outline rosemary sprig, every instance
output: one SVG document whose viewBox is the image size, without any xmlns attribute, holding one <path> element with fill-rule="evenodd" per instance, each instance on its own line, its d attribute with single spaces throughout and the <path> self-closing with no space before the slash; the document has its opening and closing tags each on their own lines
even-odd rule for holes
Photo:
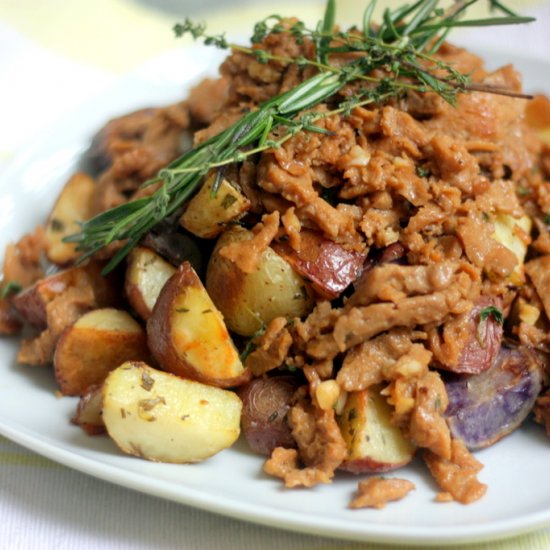
<svg viewBox="0 0 550 550">
<path fill-rule="evenodd" d="M 475 26 L 525 23 L 533 19 L 519 16 L 496 0 L 490 0 L 491 6 L 501 16 L 474 20 L 461 19 L 467 8 L 479 0 L 458 0 L 446 11 L 439 8 L 439 0 L 419 0 L 413 4 L 392 10 L 385 9 L 381 25 L 375 27 L 371 21 L 376 0 L 371 1 L 365 10 L 362 33 L 355 29 L 345 33 L 335 29 L 335 0 L 328 0 L 324 18 L 315 29 L 308 29 L 301 20 L 289 26 L 279 15 L 271 16 L 255 25 L 251 48 L 228 43 L 224 35 L 208 35 L 204 25 L 187 20 L 173 28 L 177 36 L 188 34 L 206 44 L 242 52 L 253 56 L 260 62 L 278 61 L 303 67 L 309 65 L 315 67 L 317 73 L 290 90 L 272 98 L 246 114 L 232 126 L 176 159 L 143 185 L 161 184 L 159 189 L 149 196 L 125 203 L 82 223 L 80 232 L 67 238 L 68 242 L 77 243 L 84 260 L 115 241 L 125 241 L 124 245 L 109 262 L 104 271 L 111 271 L 153 227 L 179 209 L 201 184 L 206 173 L 213 169 L 221 169 L 228 164 L 241 162 L 252 155 L 279 146 L 299 131 L 324 132 L 314 121 L 335 113 L 349 113 L 353 107 L 382 101 L 399 96 L 409 89 L 424 92 L 431 89 L 452 104 L 459 92 L 481 88 L 471 84 L 469 78 L 433 56 L 451 29 L 460 26 Z M 269 33 L 289 32 L 299 45 L 307 40 L 316 45 L 315 59 L 300 57 L 295 59 L 278 56 L 259 46 Z M 354 81 L 363 83 L 351 98 L 338 99 L 337 92 Z M 331 55 L 353 54 L 345 65 L 330 64 Z M 323 112 L 307 112 L 320 103 L 331 103 L 333 108 Z M 375 69 L 383 71 L 384 77 L 372 77 Z M 494 91 L 483 87 L 483 91 Z"/>
</svg>

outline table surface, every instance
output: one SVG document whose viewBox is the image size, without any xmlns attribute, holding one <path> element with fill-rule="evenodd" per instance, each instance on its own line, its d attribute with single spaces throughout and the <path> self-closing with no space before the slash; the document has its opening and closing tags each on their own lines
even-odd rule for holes
<svg viewBox="0 0 550 550">
<path fill-rule="evenodd" d="M 274 11 L 296 14 L 296 2 L 265 0 L 235 0 L 230 4 L 220 0 L 72 0 L 4 0 L 0 4 L 0 76 L 3 100 L 0 105 L 0 172 L 33 135 L 54 124 L 57 117 L 73 110 L 112 84 L 116 79 L 175 46 L 170 27 L 186 15 L 207 19 L 213 32 L 231 28 L 235 34 L 248 32 L 251 23 Z M 90 477 L 50 461 L 0 436 L 0 549 L 158 549 L 255 550 L 261 546 L 265 550 L 315 550 L 392 548 L 375 544 L 360 544 L 286 532 L 230 519 L 128 490 Z M 550 548 L 550 530 L 544 530 L 499 543 L 469 545 L 473 548 L 527 549 Z M 313 22 L 322 12 L 324 1 L 312 0 L 300 2 L 299 15 Z M 526 35 L 522 39 L 523 50 L 550 52 L 548 37 Z M 550 2 L 515 2 L 510 5 L 520 5 L 546 18 L 550 17 Z M 339 6 L 342 21 L 352 21 L 356 6 L 355 0 L 341 0 Z M 504 47 L 515 47 L 516 42 L 492 31 L 485 34 L 485 42 L 502 41 Z"/>
</svg>

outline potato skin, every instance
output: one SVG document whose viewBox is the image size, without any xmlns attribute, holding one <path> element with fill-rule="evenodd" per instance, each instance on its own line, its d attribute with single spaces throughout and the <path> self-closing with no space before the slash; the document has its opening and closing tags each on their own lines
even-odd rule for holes
<svg viewBox="0 0 550 550">
<path fill-rule="evenodd" d="M 472 333 L 469 340 L 464 347 L 458 363 L 454 370 L 455 372 L 468 373 L 477 373 L 485 371 L 491 367 L 499 353 L 503 336 L 503 328 L 502 323 L 490 315 L 483 319 L 481 317 L 483 312 L 486 308 L 495 307 L 500 310 L 502 309 L 501 301 L 485 297 L 481 297 L 471 312 L 470 316 L 472 327 Z"/>
<path fill-rule="evenodd" d="M 243 367 L 220 313 L 213 304 L 196 273 L 189 262 L 184 262 L 164 286 L 158 298 L 147 324 L 148 345 L 153 356 L 163 369 L 183 377 L 220 387 L 233 387 L 241 385 L 250 379 L 250 371 Z"/>
<path fill-rule="evenodd" d="M 109 372 L 128 360 L 147 360 L 150 356 L 147 346 L 145 333 L 140 325 L 126 312 L 110 308 L 103 308 L 86 313 L 64 331 L 57 344 L 54 355 L 54 368 L 56 379 L 63 395 L 83 395 L 91 385 L 101 384 Z"/>
<path fill-rule="evenodd" d="M 253 233 L 241 227 L 235 227 L 222 234 L 215 247 L 207 267 L 206 288 L 213 301 L 222 313 L 229 330 L 243 336 L 251 336 L 258 331 L 262 324 L 267 324 L 276 317 L 301 317 L 309 313 L 314 305 L 307 285 L 303 278 L 296 273 L 288 262 L 269 247 L 262 253 L 258 268 L 251 273 L 243 273 L 235 263 L 221 256 L 220 251 L 226 244 L 251 239 Z"/>
<path fill-rule="evenodd" d="M 243 433 L 251 449 L 258 454 L 269 456 L 276 447 L 295 448 L 296 444 L 286 419 L 294 395 L 301 382 L 295 376 L 275 376 L 255 379 L 238 389 L 238 394 L 243 402 L 243 409 L 241 425 Z"/>
<path fill-rule="evenodd" d="M 157 254 L 148 248 L 142 247 L 138 247 L 131 252 L 128 259 L 124 288 L 129 303 L 134 310 L 143 320 L 147 320 L 151 316 L 154 305 L 163 286 L 170 277 L 175 273 L 176 269 Z"/>
<path fill-rule="evenodd" d="M 464 313 L 450 323 L 455 325 L 448 337 L 444 330 L 443 335 L 446 340 L 452 340 L 452 346 L 457 348 L 457 359 L 450 359 L 450 356 L 444 353 L 438 353 L 438 367 L 455 373 L 478 374 L 489 369 L 494 363 L 499 353 L 503 336 L 503 326 L 501 320 L 495 319 L 494 314 L 489 313 L 494 307 L 497 311 L 502 311 L 502 301 L 497 298 L 482 296 L 477 301 L 471 311 Z M 433 331 L 431 336 L 432 340 L 440 338 L 439 332 Z M 465 335 L 462 339 L 457 333 Z"/>
<path fill-rule="evenodd" d="M 299 250 L 293 250 L 287 242 L 282 241 L 274 242 L 272 246 L 275 251 L 289 262 L 296 272 L 311 282 L 312 287 L 320 297 L 331 300 L 335 299 L 351 284 L 358 278 L 362 271 L 366 255 L 355 251 L 351 251 L 313 231 L 303 230 L 300 232 L 301 246 Z"/>
<path fill-rule="evenodd" d="M 240 434 L 241 399 L 233 392 L 186 379 L 151 368 L 145 363 L 129 361 L 110 373 L 103 386 L 103 419 L 108 432 L 119 448 L 126 453 L 153 461 L 175 463 L 199 462 L 232 445 Z"/>
<path fill-rule="evenodd" d="M 412 460 L 416 450 L 412 442 L 405 438 L 399 429 L 391 423 L 392 409 L 387 403 L 384 397 L 380 395 L 380 387 L 372 386 L 365 390 L 349 393 L 342 413 L 338 416 L 337 421 L 347 448 L 347 457 L 338 468 L 355 474 L 386 472 L 404 466 Z"/>
</svg>

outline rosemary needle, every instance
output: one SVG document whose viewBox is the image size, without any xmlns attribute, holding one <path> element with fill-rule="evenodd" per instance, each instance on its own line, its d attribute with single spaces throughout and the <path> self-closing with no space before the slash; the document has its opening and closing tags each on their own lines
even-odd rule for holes
<svg viewBox="0 0 550 550">
<path fill-rule="evenodd" d="M 195 39 L 203 39 L 205 44 L 223 48 L 232 48 L 255 57 L 261 64 L 273 60 L 296 64 L 300 67 L 311 65 L 317 69 L 317 73 L 286 92 L 272 98 L 246 114 L 230 127 L 189 151 L 160 170 L 157 176 L 143 185 L 162 184 L 152 195 L 125 203 L 82 223 L 79 232 L 64 239 L 77 244 L 84 260 L 115 241 L 125 241 L 123 245 L 106 266 L 104 273 L 112 270 L 153 227 L 179 209 L 192 195 L 201 184 L 206 173 L 213 169 L 240 162 L 252 155 L 280 145 L 299 131 L 324 131 L 313 124 L 318 118 L 337 112 L 348 113 L 354 106 L 385 101 L 391 97 L 398 97 L 408 90 L 433 91 L 452 104 L 458 93 L 481 87 L 471 85 L 469 78 L 432 56 L 451 30 L 456 27 L 528 23 L 532 18 L 520 17 L 497 0 L 490 0 L 491 7 L 501 14 L 485 19 L 461 20 L 467 8 L 479 0 L 456 0 L 449 10 L 440 9 L 438 0 L 419 0 L 412 4 L 384 12 L 381 24 L 376 28 L 371 22 L 375 1 L 371 1 L 364 13 L 362 31 L 341 32 L 335 29 L 335 0 L 328 0 L 323 20 L 312 31 L 300 21 L 288 25 L 281 16 L 271 16 L 255 25 L 251 48 L 229 44 L 223 35 L 207 35 L 205 26 L 188 20 L 173 27 L 177 36 L 189 34 Z M 269 33 L 289 32 L 298 44 L 308 40 L 316 46 L 316 59 L 280 57 L 260 47 L 262 41 Z M 366 83 L 350 98 L 337 100 L 336 93 L 355 80 Z M 348 64 L 336 66 L 330 64 L 331 54 L 354 53 Z M 326 113 L 306 112 L 316 105 L 331 101 L 337 106 Z M 275 140 L 269 138 L 275 128 L 284 128 Z M 371 72 L 380 68 L 386 76 L 374 78 Z M 501 93 L 505 92 L 483 87 L 482 91 Z"/>
</svg>

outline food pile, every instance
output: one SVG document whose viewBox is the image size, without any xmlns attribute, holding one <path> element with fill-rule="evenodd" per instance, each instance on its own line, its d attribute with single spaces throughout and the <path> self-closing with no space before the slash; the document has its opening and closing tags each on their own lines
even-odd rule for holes
<svg viewBox="0 0 550 550">
<path fill-rule="evenodd" d="M 382 30 L 334 32 L 330 16 L 325 16 L 324 34 L 307 33 L 296 19 L 278 19 L 256 36 L 252 48 L 234 48 L 220 68 L 220 77 L 200 82 L 185 100 L 167 107 L 143 109 L 113 120 L 97 133 L 79 171 L 64 186 L 46 222 L 5 250 L 3 269 L 0 332 L 13 335 L 30 326 L 34 332 L 22 340 L 17 362 L 35 366 L 52 364 L 61 394 L 81 397 L 74 421 L 90 434 L 108 433 L 123 452 L 156 461 L 197 462 L 231 446 L 242 431 L 252 450 L 266 456 L 264 470 L 294 488 L 331 482 L 339 469 L 362 476 L 352 507 L 381 507 L 415 488 L 408 480 L 380 475 L 421 457 L 441 489 L 436 499 L 471 503 L 487 490 L 477 475 L 482 466 L 471 452 L 496 443 L 532 415 L 550 432 L 550 139 L 550 101 L 542 96 L 524 99 L 520 75 L 509 65 L 490 73 L 480 58 L 445 41 L 414 67 L 410 57 L 400 59 L 405 69 L 392 81 L 393 65 L 372 66 L 365 79 L 354 74 L 319 101 L 297 106 L 291 117 L 284 101 L 278 101 L 263 136 L 254 136 L 232 157 L 209 165 L 199 174 L 201 183 L 133 241 L 127 233 L 88 254 L 69 237 L 82 229 L 77 222 L 142 206 L 161 196 L 180 155 L 209 146 L 246 116 L 256 116 L 266 103 L 291 92 L 329 67 L 335 74 L 371 54 L 353 45 Z M 225 142 L 228 148 L 253 128 L 251 123 Z"/>
</svg>

